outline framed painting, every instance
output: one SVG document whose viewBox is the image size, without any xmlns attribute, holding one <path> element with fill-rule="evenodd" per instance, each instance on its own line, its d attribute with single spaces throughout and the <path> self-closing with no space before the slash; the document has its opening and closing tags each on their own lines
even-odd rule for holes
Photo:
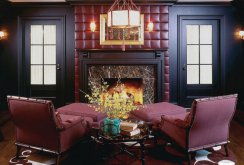
<svg viewBox="0 0 244 165">
<path fill-rule="evenodd" d="M 143 45 L 144 43 L 144 16 L 145 15 L 141 14 L 141 25 L 140 27 L 126 28 L 120 29 L 122 28 L 109 28 L 107 25 L 107 15 L 105 14 L 101 14 L 100 17 L 100 45 Z"/>
</svg>

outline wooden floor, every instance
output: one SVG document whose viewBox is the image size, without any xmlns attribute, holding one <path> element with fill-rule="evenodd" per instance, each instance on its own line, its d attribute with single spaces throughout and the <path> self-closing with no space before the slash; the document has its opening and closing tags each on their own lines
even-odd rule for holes
<svg viewBox="0 0 244 165">
<path fill-rule="evenodd" d="M 8 165 L 9 160 L 15 155 L 15 148 L 14 141 L 15 135 L 14 126 L 12 122 L 13 121 L 8 121 L 5 125 L 1 127 L 1 129 L 5 137 L 5 140 L 1 142 L 0 143 L 0 165 Z M 230 143 L 229 147 L 234 153 L 237 159 L 237 165 L 244 165 L 244 126 L 240 125 L 238 122 L 234 121 L 231 124 L 230 135 L 230 139 L 231 143 Z"/>
</svg>

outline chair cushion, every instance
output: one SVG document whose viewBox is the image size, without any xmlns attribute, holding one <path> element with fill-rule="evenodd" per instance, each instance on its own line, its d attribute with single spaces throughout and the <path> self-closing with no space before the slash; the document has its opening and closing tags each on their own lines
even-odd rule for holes
<svg viewBox="0 0 244 165">
<path fill-rule="evenodd" d="M 147 122 L 153 122 L 156 120 L 161 120 L 161 116 L 164 115 L 171 115 L 175 114 L 184 113 L 186 112 L 185 108 L 184 108 L 180 106 L 175 105 L 171 103 L 165 102 L 159 102 L 161 103 L 156 103 L 145 105 L 137 110 L 131 112 L 131 116 L 141 120 L 143 120 Z"/>
<path fill-rule="evenodd" d="M 191 120 L 190 121 L 189 116 L 192 116 L 188 114 L 190 114 L 190 112 L 185 112 L 187 113 L 183 113 L 171 115 L 162 115 L 161 120 L 162 118 L 161 123 L 162 126 L 165 120 L 166 121 L 167 121 L 171 123 L 176 125 L 177 126 L 182 128 L 186 128 L 190 126 L 189 120 L 190 122 Z"/>
<path fill-rule="evenodd" d="M 61 114 L 74 115 L 83 117 L 87 117 L 92 118 L 93 122 L 97 122 L 104 119 L 106 116 L 106 114 L 98 112 L 95 111 L 94 108 L 90 107 L 89 104 L 83 103 L 74 103 L 58 108 L 57 111 Z"/>
</svg>

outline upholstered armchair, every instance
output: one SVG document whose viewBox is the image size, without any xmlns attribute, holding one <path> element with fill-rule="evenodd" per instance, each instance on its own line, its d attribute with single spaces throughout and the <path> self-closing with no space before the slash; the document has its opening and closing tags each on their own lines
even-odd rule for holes
<svg viewBox="0 0 244 165">
<path fill-rule="evenodd" d="M 201 99 L 197 99 L 193 101 L 192 106 L 190 112 L 183 113 L 171 115 L 163 115 L 161 118 L 160 130 L 175 144 L 185 151 L 188 156 L 188 164 L 190 164 L 191 156 L 191 152 L 202 149 L 220 145 L 224 145 L 226 154 L 228 157 L 228 150 L 227 145 L 229 142 L 229 126 L 235 111 L 237 99 L 237 94 L 233 95 L 230 95 L 215 97 Z"/>
<path fill-rule="evenodd" d="M 44 151 L 52 153 L 56 155 L 56 164 L 59 164 L 61 154 L 66 151 L 72 146 L 79 141 L 85 136 L 86 132 L 86 126 L 81 117 L 68 115 L 63 115 L 56 113 L 53 105 L 51 101 L 27 98 L 12 96 L 8 96 L 8 101 L 9 109 L 11 113 L 13 122 L 14 122 L 16 129 L 16 143 L 17 149 L 16 158 L 19 158 L 20 151 L 22 147 L 30 148 Z"/>
</svg>

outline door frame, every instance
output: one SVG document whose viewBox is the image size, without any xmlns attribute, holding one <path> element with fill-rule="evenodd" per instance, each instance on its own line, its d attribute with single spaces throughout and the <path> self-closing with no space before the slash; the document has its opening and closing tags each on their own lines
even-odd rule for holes
<svg viewBox="0 0 244 165">
<path fill-rule="evenodd" d="M 218 52 L 219 76 L 219 94 L 221 94 L 225 93 L 225 85 L 226 87 L 225 80 L 225 59 L 226 55 L 225 46 L 225 19 L 223 15 L 179 15 L 177 18 L 177 25 L 178 23 L 177 30 L 177 35 L 178 39 L 177 44 L 178 42 L 177 50 L 178 48 L 177 59 L 178 57 L 177 64 L 177 76 L 178 82 L 177 89 L 178 87 L 177 94 L 177 99 L 179 104 L 185 106 L 184 104 L 184 100 L 181 96 L 182 87 L 183 85 L 181 81 L 181 67 L 182 59 L 181 59 L 183 52 L 181 52 L 182 48 L 182 36 L 181 32 L 183 25 L 183 21 L 186 20 L 217 20 L 219 23 L 219 37 Z"/>
<path fill-rule="evenodd" d="M 57 95 L 59 95 L 58 105 L 63 105 L 64 103 L 65 86 L 66 68 L 65 63 L 66 65 L 66 60 L 65 56 L 66 48 L 65 44 L 66 38 L 65 32 L 66 30 L 65 21 L 65 16 L 57 16 L 51 17 L 53 16 L 47 17 L 31 17 L 25 16 L 23 17 L 18 17 L 18 36 L 17 34 L 18 42 L 17 40 L 18 48 L 17 52 L 18 58 L 18 95 L 21 96 L 28 96 L 27 92 L 26 94 L 26 90 L 28 87 L 25 83 L 25 77 L 26 75 L 24 73 L 26 69 L 25 63 L 26 59 L 25 52 L 25 35 L 24 37 L 25 31 L 25 22 L 28 21 L 32 21 L 51 20 L 60 21 L 60 23 L 62 27 L 62 31 L 63 37 L 62 35 L 63 40 L 62 45 L 63 50 L 61 55 L 59 55 L 61 59 L 61 63 L 62 69 L 58 72 L 60 72 L 60 81 L 58 87 L 57 85 L 57 89 L 62 89 L 58 91 Z"/>
</svg>

